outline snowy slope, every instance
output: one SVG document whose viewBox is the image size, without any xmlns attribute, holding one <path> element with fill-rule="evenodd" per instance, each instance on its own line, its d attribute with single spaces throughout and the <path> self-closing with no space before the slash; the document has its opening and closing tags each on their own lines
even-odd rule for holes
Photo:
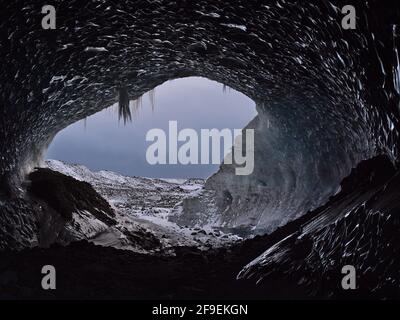
<svg viewBox="0 0 400 320">
<path fill-rule="evenodd" d="M 46 161 L 46 167 L 72 177 L 78 180 L 90 183 L 110 204 L 115 209 L 117 225 L 109 227 L 81 212 L 74 215 L 74 221 L 68 225 L 70 234 L 75 232 L 76 239 L 86 238 L 96 244 L 141 252 L 153 252 L 176 246 L 194 246 L 204 249 L 226 245 L 242 239 L 236 236 L 224 233 L 214 227 L 182 227 L 173 222 L 174 215 L 181 213 L 184 199 L 190 198 L 203 191 L 204 180 L 199 179 L 156 179 L 137 177 L 127 177 L 111 171 L 105 171 L 93 172 L 81 165 L 71 165 L 57 160 Z"/>
</svg>

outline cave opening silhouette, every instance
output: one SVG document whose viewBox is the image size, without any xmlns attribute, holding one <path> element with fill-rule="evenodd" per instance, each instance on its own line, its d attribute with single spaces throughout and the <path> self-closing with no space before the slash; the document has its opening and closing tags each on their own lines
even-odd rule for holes
<svg viewBox="0 0 400 320">
<path fill-rule="evenodd" d="M 79 164 L 87 166 L 91 170 L 109 170 L 130 176 L 137 176 L 153 178 L 197 178 L 206 179 L 217 171 L 226 151 L 231 151 L 236 129 L 236 134 L 257 116 L 254 102 L 247 97 L 216 82 L 203 78 L 190 77 L 167 82 L 144 95 L 135 101 L 128 101 L 127 107 L 122 107 L 120 102 L 90 117 L 75 123 L 57 134 L 47 150 L 45 158 L 64 161 L 70 164 Z M 188 164 L 168 164 L 165 158 L 165 164 L 150 164 L 147 158 L 147 150 L 154 142 L 149 141 L 148 135 L 151 130 L 161 129 L 165 135 L 169 136 L 169 121 L 176 122 L 178 131 L 188 128 L 196 132 L 197 145 L 194 151 L 190 148 L 190 155 L 193 151 L 198 156 Z M 205 161 L 201 161 L 201 131 L 216 129 L 219 133 L 225 129 L 229 129 L 231 134 L 227 138 L 226 147 L 223 135 L 220 140 L 218 163 L 214 163 L 211 156 Z M 213 140 L 209 138 L 207 151 L 211 155 Z M 177 149 L 189 141 L 177 141 Z M 170 147 L 166 140 L 166 150 Z"/>
</svg>

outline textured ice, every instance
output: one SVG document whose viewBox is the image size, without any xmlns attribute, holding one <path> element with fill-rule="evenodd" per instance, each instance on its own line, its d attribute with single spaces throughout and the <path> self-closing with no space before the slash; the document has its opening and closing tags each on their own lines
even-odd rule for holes
<svg viewBox="0 0 400 320">
<path fill-rule="evenodd" d="M 322 204 L 336 191 L 340 182 L 358 162 L 378 154 L 388 154 L 394 162 L 399 158 L 399 66 L 397 26 L 400 20 L 398 2 L 387 5 L 379 1 L 355 1 L 359 19 L 356 30 L 344 31 L 341 26 L 340 5 L 329 1 L 270 1 L 266 3 L 246 0 L 220 1 L 202 0 L 183 5 L 173 1 L 86 1 L 63 1 L 57 7 L 57 14 L 64 18 L 73 12 L 75 18 L 57 23 L 57 29 L 50 34 L 38 28 L 36 19 L 26 19 L 40 12 L 41 4 L 29 0 L 23 3 L 6 1 L 1 10 L 7 19 L 2 20 L 1 31 L 5 35 L 0 56 L 5 63 L 0 72 L 1 91 L 0 150 L 0 179 L 4 190 L 13 195 L 22 193 L 18 188 L 27 173 L 41 162 L 44 151 L 56 133 L 71 124 L 111 105 L 117 101 L 119 88 L 124 87 L 133 101 L 163 82 L 180 77 L 201 76 L 217 81 L 245 94 L 257 103 L 258 116 L 254 123 L 256 140 L 256 161 L 254 173 L 250 177 L 235 178 L 231 167 L 225 166 L 206 185 L 217 207 L 218 220 L 229 228 L 248 228 L 259 233 L 269 231 Z M 20 241 L 6 235 L 7 242 Z M 226 27 L 230 24 L 242 27 Z"/>
</svg>

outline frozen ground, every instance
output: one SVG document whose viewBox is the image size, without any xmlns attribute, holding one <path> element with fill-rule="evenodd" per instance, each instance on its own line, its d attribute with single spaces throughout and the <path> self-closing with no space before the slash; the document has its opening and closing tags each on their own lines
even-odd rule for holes
<svg viewBox="0 0 400 320">
<path fill-rule="evenodd" d="M 193 246 L 204 250 L 214 247 L 224 246 L 242 240 L 238 236 L 224 233 L 214 226 L 196 227 L 180 226 L 170 220 L 181 212 L 183 199 L 194 196 L 202 191 L 205 181 L 201 179 L 154 179 L 138 177 L 127 177 L 111 171 L 105 171 L 93 172 L 81 165 L 71 165 L 57 160 L 46 161 L 46 167 L 72 177 L 78 180 L 90 183 L 110 204 L 115 209 L 117 225 L 110 227 L 85 212 L 79 212 L 73 215 L 73 221 L 66 227 L 74 234 L 76 239 L 87 239 L 96 244 L 104 246 L 111 246 L 117 248 L 149 253 L 179 246 Z"/>
</svg>

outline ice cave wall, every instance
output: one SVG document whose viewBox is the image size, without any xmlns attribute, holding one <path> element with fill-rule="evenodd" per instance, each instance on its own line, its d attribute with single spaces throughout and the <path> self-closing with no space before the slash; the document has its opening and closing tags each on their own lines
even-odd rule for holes
<svg viewBox="0 0 400 320">
<path fill-rule="evenodd" d="M 315 206 L 334 190 L 341 178 L 360 160 L 379 153 L 388 153 L 395 162 L 398 158 L 399 99 L 398 31 L 394 25 L 400 21 L 398 5 L 390 4 L 392 11 L 381 1 L 354 1 L 358 17 L 356 30 L 343 30 L 341 25 L 343 1 L 257 1 L 253 0 L 147 1 L 55 1 L 57 13 L 57 30 L 41 29 L 41 6 L 33 1 L 4 2 L 0 14 L 0 28 L 7 37 L 1 42 L 0 55 L 4 64 L 0 71 L 0 157 L 0 173 L 1 189 L 6 198 L 21 196 L 19 189 L 26 173 L 32 169 L 55 134 L 70 124 L 115 103 L 120 88 L 126 89 L 130 97 L 134 99 L 167 80 L 187 76 L 202 76 L 225 84 L 247 95 L 257 103 L 259 116 L 253 123 L 256 128 L 256 171 L 246 179 L 230 175 L 231 168 L 224 167 L 210 181 L 208 186 L 230 191 L 233 205 L 222 213 L 222 220 L 233 226 L 246 225 L 277 223 L 286 205 L 292 216 L 298 215 L 300 209 Z M 18 218 L 9 218 L 13 211 L 18 216 L 30 215 L 18 209 L 17 201 L 6 200 L 1 218 L 13 231 L 3 227 L 2 233 L 13 239 L 24 236 L 25 231 L 17 231 L 27 224 Z M 290 219 L 286 209 L 284 219 Z"/>
</svg>

